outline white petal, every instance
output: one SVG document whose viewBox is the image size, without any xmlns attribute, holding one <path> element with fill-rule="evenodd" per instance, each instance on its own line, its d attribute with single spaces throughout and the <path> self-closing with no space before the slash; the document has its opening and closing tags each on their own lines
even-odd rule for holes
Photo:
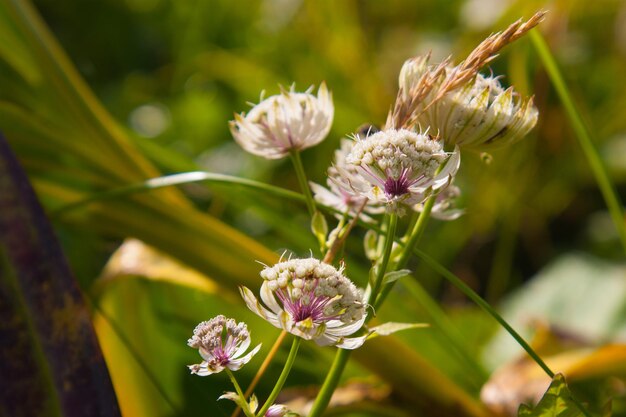
<svg viewBox="0 0 626 417">
<path fill-rule="evenodd" d="M 248 348 L 251 342 L 251 338 L 247 337 L 238 347 L 234 352 L 230 353 L 229 352 L 231 359 L 235 359 L 242 355 Z"/>
<path fill-rule="evenodd" d="M 281 306 L 278 303 L 274 294 L 269 287 L 268 281 L 264 281 L 262 285 L 261 284 L 260 295 L 262 300 L 268 308 L 276 314 L 280 314 L 282 310 Z"/>
<path fill-rule="evenodd" d="M 352 350 L 361 347 L 367 338 L 367 336 L 359 336 L 361 337 L 347 338 L 340 339 L 340 343 L 335 344 L 337 347 L 343 349 Z"/>
<path fill-rule="evenodd" d="M 250 361 L 253 356 L 258 352 L 261 347 L 261 344 L 259 344 L 251 351 L 246 355 L 243 357 L 238 359 L 232 360 L 227 364 L 227 367 L 232 370 L 235 371 L 239 369 L 245 364 Z"/>
<path fill-rule="evenodd" d="M 369 337 L 384 336 L 390 335 L 396 332 L 404 330 L 411 329 L 429 327 L 429 324 L 425 323 L 404 323 L 392 322 L 388 322 L 372 328 L 371 327 Z"/>
<path fill-rule="evenodd" d="M 356 332 L 362 327 L 366 317 L 364 314 L 359 320 L 349 324 L 344 324 L 343 326 L 332 328 L 327 328 L 326 332 L 332 335 L 337 336 L 348 336 Z"/>
<path fill-rule="evenodd" d="M 325 334 L 324 334 L 320 337 L 314 340 L 317 345 L 322 346 L 328 346 L 335 345 L 339 339 L 338 337 L 333 337 L 327 333 Z"/>
<path fill-rule="evenodd" d="M 235 402 L 239 400 L 240 397 L 239 396 L 236 392 L 225 392 L 224 394 L 219 397 L 218 396 L 218 400 L 227 399 Z"/>
<path fill-rule="evenodd" d="M 248 308 L 253 312 L 265 319 L 267 316 L 266 311 L 259 302 L 255 296 L 253 292 L 244 286 L 240 286 L 239 289 L 242 296 Z"/>
<path fill-rule="evenodd" d="M 221 372 L 224 368 L 223 366 L 217 366 L 213 368 L 210 368 L 208 362 L 204 361 L 200 364 L 196 365 L 189 365 L 188 367 L 192 373 L 201 376 L 206 376 L 217 373 Z"/>
<path fill-rule="evenodd" d="M 199 346 L 199 353 L 202 358 L 206 361 L 210 361 L 214 359 L 214 357 L 211 352 L 208 351 L 201 346 L 200 348 Z"/>
</svg>

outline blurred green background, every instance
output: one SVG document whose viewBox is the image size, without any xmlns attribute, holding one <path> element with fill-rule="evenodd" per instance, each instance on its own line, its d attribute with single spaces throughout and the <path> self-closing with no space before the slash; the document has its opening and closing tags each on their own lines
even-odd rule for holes
<svg viewBox="0 0 626 417">
<path fill-rule="evenodd" d="M 550 1 L 460 0 L 430 1 L 168 0 L 33 1 L 41 16 L 97 99 L 93 99 L 61 61 L 53 43 L 39 42 L 13 0 L 2 0 L 0 10 L 2 42 L 0 48 L 0 126 L 25 167 L 49 214 L 81 287 L 94 309 L 95 323 L 125 416 L 228 416 L 233 405 L 214 401 L 229 386 L 226 377 L 192 378 L 184 366 L 200 359 L 185 343 L 196 323 L 221 313 L 247 321 L 266 353 L 278 332 L 248 312 L 234 291 L 236 283 L 258 288 L 256 260 L 270 262 L 286 249 L 304 257 L 316 249 L 304 206 L 236 187 L 204 183 L 107 200 L 63 213 L 63 206 L 85 197 L 163 174 L 200 170 L 236 175 L 298 190 L 289 160 L 267 161 L 244 153 L 231 138 L 227 124 L 235 112 L 247 111 L 265 89 L 268 96 L 293 83 L 301 90 L 325 80 L 333 94 L 336 121 L 327 140 L 302 154 L 309 178 L 321 184 L 340 139 L 365 123 L 382 124 L 397 92 L 397 75 L 404 59 L 431 51 L 435 61 L 452 55 L 457 63 L 487 35 L 542 8 L 550 12 L 540 28 L 556 56 L 569 87 L 623 200 L 626 195 L 626 4 L 622 1 Z M 523 328 L 532 319 L 544 319 L 594 345 L 626 336 L 626 290 L 616 282 L 609 311 L 595 314 L 606 302 L 606 292 L 586 293 L 580 288 L 604 287 L 606 276 L 625 278 L 622 247 L 586 160 L 529 39 L 524 38 L 505 49 L 489 68 L 524 95 L 534 95 L 540 114 L 539 124 L 523 142 L 494 153 L 489 164 L 482 155 L 465 153 L 457 180 L 467 214 L 448 224 L 432 220 L 420 246 L 497 306 L 504 300 L 510 315 Z M 407 374 L 438 368 L 454 387 L 427 387 L 427 375 L 410 387 L 424 390 L 415 403 L 430 411 L 419 415 L 451 415 L 447 399 L 466 395 L 475 402 L 486 376 L 472 373 L 439 327 L 398 336 L 420 358 L 407 358 Z M 492 344 L 482 353 L 497 327 L 427 266 L 415 261 L 410 265 L 428 294 L 442 305 L 473 361 L 490 370 L 504 363 L 515 347 Z M 320 383 L 333 351 L 305 348 L 287 385 L 302 387 Z M 383 349 L 354 362 L 347 376 L 360 379 L 374 371 L 375 379 L 391 385 L 393 406 L 410 410 L 414 407 L 392 370 L 366 369 Z M 397 289 L 393 308 L 382 309 L 381 316 L 401 321 L 433 321 L 426 309 L 411 298 L 416 290 L 408 284 Z M 365 285 L 368 266 L 361 249 L 364 230 L 356 230 L 346 249 L 347 270 L 360 285 Z M 196 270 L 188 271 L 133 246 L 103 273 L 105 263 L 126 237 L 135 237 Z M 274 365 L 258 390 L 260 395 L 268 392 L 281 367 Z M 538 274 L 558 290 L 534 289 L 527 282 Z M 247 382 L 261 361 L 258 357 L 240 373 Z M 591 320 L 592 325 L 582 327 L 565 305 Z M 534 306 L 535 291 L 548 295 L 540 307 Z M 344 415 L 371 415 L 350 410 Z M 462 415 L 480 415 L 464 409 Z M 567 265 L 582 265 L 569 272 Z"/>
</svg>

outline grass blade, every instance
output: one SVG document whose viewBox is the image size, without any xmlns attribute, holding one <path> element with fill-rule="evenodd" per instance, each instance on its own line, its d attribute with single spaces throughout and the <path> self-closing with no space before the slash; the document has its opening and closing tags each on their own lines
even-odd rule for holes
<svg viewBox="0 0 626 417">
<path fill-rule="evenodd" d="M 595 146 L 592 138 L 570 94 L 561 72 L 545 40 L 539 32 L 535 30 L 529 33 L 534 46 L 563 105 L 575 134 L 592 170 L 605 201 L 620 238 L 624 250 L 626 253 L 626 224 L 622 205 L 604 164 Z"/>
<path fill-rule="evenodd" d="M 90 196 L 86 198 L 61 207 L 53 212 L 56 215 L 60 215 L 66 212 L 71 211 L 84 206 L 90 203 L 105 200 L 126 196 L 149 191 L 155 189 L 204 181 L 237 185 L 258 190 L 274 196 L 285 198 L 292 200 L 299 200 L 304 201 L 304 197 L 300 194 L 292 191 L 260 182 L 223 174 L 198 171 L 195 171 L 154 178 L 135 184 L 110 190 Z"/>
</svg>

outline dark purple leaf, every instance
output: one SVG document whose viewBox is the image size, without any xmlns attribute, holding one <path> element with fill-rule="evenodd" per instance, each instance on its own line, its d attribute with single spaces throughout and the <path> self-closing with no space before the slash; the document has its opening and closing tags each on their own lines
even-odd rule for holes
<svg viewBox="0 0 626 417">
<path fill-rule="evenodd" d="M 107 369 L 101 353 L 85 302 L 65 259 L 60 246 L 27 178 L 4 138 L 0 134 L 0 415 L 13 417 L 26 416 L 108 417 L 121 416 Z"/>
</svg>

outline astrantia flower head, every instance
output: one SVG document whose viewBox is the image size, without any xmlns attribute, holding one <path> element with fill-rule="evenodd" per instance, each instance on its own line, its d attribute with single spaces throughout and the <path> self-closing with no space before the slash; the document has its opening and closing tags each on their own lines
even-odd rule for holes
<svg viewBox="0 0 626 417">
<path fill-rule="evenodd" d="M 249 332 L 245 323 L 239 323 L 222 315 L 219 315 L 211 320 L 202 322 L 196 326 L 193 335 L 188 341 L 189 347 L 197 348 L 204 361 L 199 364 L 189 365 L 190 372 L 202 376 L 218 373 L 227 368 L 233 371 L 240 369 L 246 363 L 257 353 L 261 346 L 260 344 L 247 354 L 242 356 L 248 348 L 251 341 Z"/>
<path fill-rule="evenodd" d="M 442 137 L 448 147 L 456 146 L 483 151 L 511 144 L 524 137 L 536 125 L 538 114 L 532 98 L 523 99 L 512 88 L 504 89 L 499 82 L 499 77 L 487 76 L 478 73 L 470 80 L 455 88 L 449 88 L 461 70 L 457 67 L 448 66 L 444 67 L 427 65 L 427 57 L 419 57 L 406 61 L 400 73 L 400 84 L 401 96 L 409 96 L 419 83 L 423 83 L 423 77 L 430 78 L 429 73 L 439 72 L 428 93 L 413 110 L 414 122 L 422 126 L 427 126 Z"/>
<path fill-rule="evenodd" d="M 312 88 L 303 93 L 296 92 L 292 89 L 270 97 L 262 101 L 251 109 L 250 113 L 235 114 L 235 120 L 230 122 L 230 129 L 234 138 L 243 149 L 251 153 L 269 159 L 278 159 L 287 156 L 291 151 L 309 148 L 319 143 L 327 136 L 332 123 L 334 111 L 332 96 L 323 82 L 318 91 L 317 97 L 310 93 Z"/>
<path fill-rule="evenodd" d="M 353 349 L 362 345 L 366 336 L 347 338 L 361 328 L 365 319 L 365 306 L 362 301 L 362 296 L 352 282 L 343 275 L 343 269 L 338 270 L 332 266 L 313 258 L 307 259 L 292 259 L 264 269 L 260 274 L 264 281 L 261 287 L 260 295 L 265 306 L 261 304 L 248 288 L 241 286 L 241 292 L 248 308 L 275 326 L 307 340 L 313 340 L 319 345 L 333 345 L 346 349 Z"/>
<path fill-rule="evenodd" d="M 340 149 L 335 151 L 335 159 L 333 164 L 328 170 L 328 177 L 327 181 L 328 189 L 320 185 L 314 183 L 310 183 L 311 189 L 313 191 L 315 200 L 321 204 L 334 208 L 341 213 L 348 213 L 353 216 L 359 211 L 365 202 L 364 211 L 373 214 L 383 212 L 384 208 L 374 205 L 364 196 L 354 191 L 355 186 L 350 185 L 363 183 L 364 179 L 359 175 L 356 167 L 347 163 L 346 158 L 352 149 L 355 141 L 347 139 L 342 139 L 340 143 Z M 366 221 L 373 221 L 370 217 L 362 214 L 362 219 Z"/>
<path fill-rule="evenodd" d="M 354 190 L 374 202 L 385 205 L 389 211 L 403 215 L 406 206 L 411 207 L 423 201 L 430 195 L 446 187 L 450 182 L 458 169 L 460 161 L 458 152 L 448 153 L 444 151 L 441 143 L 428 135 L 403 129 L 389 129 L 377 133 L 362 140 L 357 140 L 346 161 L 356 168 L 363 181 L 351 184 Z"/>
</svg>

